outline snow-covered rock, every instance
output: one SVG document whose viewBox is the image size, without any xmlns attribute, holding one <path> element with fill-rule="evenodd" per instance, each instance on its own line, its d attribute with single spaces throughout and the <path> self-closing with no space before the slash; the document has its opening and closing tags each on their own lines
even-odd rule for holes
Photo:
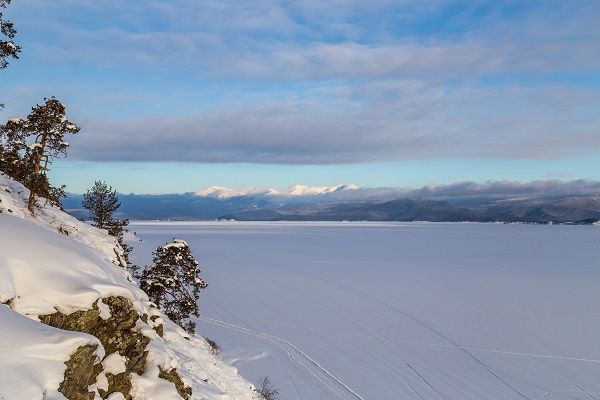
<svg viewBox="0 0 600 400">
<path fill-rule="evenodd" d="M 90 390 L 95 393 L 95 398 L 124 398 L 117 393 L 106 393 L 109 381 L 119 374 L 123 375 L 134 400 L 160 400 L 179 399 L 191 390 L 190 399 L 253 399 L 253 386 L 237 374 L 237 370 L 217 359 L 204 339 L 192 337 L 162 314 L 149 301 L 145 293 L 139 289 L 130 274 L 120 266 L 122 251 L 114 239 L 105 232 L 75 219 L 54 206 L 41 204 L 34 218 L 26 209 L 28 191 L 23 186 L 0 174 L 0 303 L 0 365 L 0 398 L 5 400 L 20 399 L 65 399 L 59 389 L 72 354 L 83 346 L 94 346 L 93 361 L 100 372 Z M 124 325 L 119 318 L 129 323 L 127 332 L 120 334 L 128 336 L 119 347 L 110 343 L 110 327 Z M 126 357 L 128 343 L 134 343 L 141 364 L 132 369 L 133 362 Z M 107 345 L 117 348 L 121 353 L 104 351 Z"/>
</svg>

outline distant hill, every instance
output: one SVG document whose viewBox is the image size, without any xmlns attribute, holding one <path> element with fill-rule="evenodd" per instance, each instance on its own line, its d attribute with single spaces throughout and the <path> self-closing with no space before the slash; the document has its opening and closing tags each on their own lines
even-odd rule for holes
<svg viewBox="0 0 600 400">
<path fill-rule="evenodd" d="M 507 221 L 539 222 L 542 223 L 550 221 L 557 222 L 583 222 L 587 220 L 596 221 L 600 219 L 600 198 L 583 198 L 544 199 L 538 199 L 515 201 L 504 201 L 490 207 L 485 210 L 493 220 Z"/>
<path fill-rule="evenodd" d="M 296 221 L 300 220 L 313 221 L 339 221 L 343 220 L 354 221 L 420 221 L 443 222 L 519 222 L 542 223 L 554 222 L 559 223 L 590 223 L 600 220 L 600 199 L 574 199 L 519 201 L 507 201 L 491 206 L 474 209 L 456 207 L 442 201 L 402 199 L 373 204 L 332 204 L 323 206 L 291 208 L 272 210 L 244 210 L 234 213 L 225 214 L 219 218 L 244 221 L 261 220 L 272 221 L 283 220 Z"/>
<path fill-rule="evenodd" d="M 316 205 L 312 207 L 305 205 L 301 207 L 272 210 L 248 210 L 227 214 L 221 217 L 223 219 L 246 220 L 304 220 L 337 221 L 341 220 L 356 221 L 450 221 L 489 221 L 481 212 L 454 207 L 447 202 L 428 200 L 398 199 L 381 203 L 348 203 L 324 205 Z"/>
<path fill-rule="evenodd" d="M 582 181 L 566 182 L 541 181 L 528 184 L 518 184 L 507 182 L 490 183 L 482 185 L 465 182 L 458 184 L 409 190 L 388 188 L 360 188 L 355 185 L 345 185 L 314 187 L 295 185 L 285 190 L 248 188 L 238 190 L 219 187 L 212 187 L 193 193 L 148 195 L 120 194 L 120 216 L 136 220 L 202 220 L 229 219 L 245 221 L 344 221 L 429 221 L 446 222 L 467 221 L 474 222 L 591 223 L 600 220 L 600 185 L 595 182 Z M 62 203 L 67 211 L 79 218 L 84 218 L 88 215 L 81 207 L 82 196 L 70 194 Z"/>
</svg>

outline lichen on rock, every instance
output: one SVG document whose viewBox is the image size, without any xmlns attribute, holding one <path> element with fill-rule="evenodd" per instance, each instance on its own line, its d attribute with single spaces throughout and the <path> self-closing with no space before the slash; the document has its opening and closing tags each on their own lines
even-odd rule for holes
<svg viewBox="0 0 600 400">
<path fill-rule="evenodd" d="M 64 375 L 64 379 L 59 388 L 59 392 L 63 394 L 68 400 L 92 400 L 96 397 L 94 392 L 89 391 L 89 386 L 95 383 L 98 375 L 103 369 L 96 355 L 97 346 L 87 345 L 78 348 L 71 356 L 67 362 L 65 363 L 67 367 Z"/>
<path fill-rule="evenodd" d="M 136 324 L 140 318 L 129 300 L 123 297 L 117 296 L 101 299 L 110 309 L 110 315 L 109 319 L 103 319 L 97 302 L 90 309 L 83 311 L 78 311 L 67 315 L 59 312 L 47 315 L 40 315 L 39 319 L 46 324 L 57 328 L 91 334 L 99 339 L 107 354 L 118 353 L 126 359 L 126 372 L 117 375 L 107 374 L 108 384 L 108 390 L 104 390 L 100 393 L 103 398 L 115 392 L 120 392 L 128 399 L 131 383 L 128 374 L 135 373 L 140 375 L 144 373 L 147 354 L 146 348 L 151 339 L 145 336 L 136 329 Z M 96 376 L 102 371 L 101 367 Z"/>
<path fill-rule="evenodd" d="M 118 392 L 122 394 L 126 400 L 130 400 L 132 398 L 130 393 L 132 386 L 129 372 L 124 372 L 119 374 L 114 375 L 110 373 L 107 373 L 106 376 L 108 383 L 108 388 L 105 390 L 99 388 L 98 392 L 103 399 L 105 399 L 112 394 Z"/>
<path fill-rule="evenodd" d="M 106 319 L 102 318 L 97 304 L 85 311 L 78 311 L 68 315 L 58 312 L 52 314 L 39 316 L 40 320 L 48 325 L 63 329 L 91 334 L 100 340 L 107 354 L 117 352 L 126 358 L 127 370 L 141 375 L 145 369 L 145 360 L 147 355 L 146 346 L 152 340 L 136 330 L 136 325 L 139 318 L 138 314 L 133 308 L 130 301 L 124 297 L 116 296 L 101 299 L 110 309 L 110 318 Z"/>
</svg>

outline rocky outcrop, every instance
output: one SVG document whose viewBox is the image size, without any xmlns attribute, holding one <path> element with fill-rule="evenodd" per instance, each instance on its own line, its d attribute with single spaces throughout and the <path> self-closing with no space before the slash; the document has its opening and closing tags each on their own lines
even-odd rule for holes
<svg viewBox="0 0 600 400">
<path fill-rule="evenodd" d="M 125 371 L 118 373 L 106 372 L 103 379 L 104 385 L 98 385 L 98 392 L 102 398 L 107 398 L 111 393 L 120 392 L 127 399 L 131 399 L 130 393 L 132 386 L 130 378 L 131 373 L 141 375 L 145 372 L 146 360 L 148 352 L 146 348 L 151 340 L 140 331 L 139 324 L 145 324 L 149 321 L 156 321 L 146 315 L 141 316 L 137 313 L 128 299 L 118 296 L 101 299 L 96 302 L 91 309 L 65 314 L 58 312 L 51 314 L 38 316 L 41 322 L 60 329 L 85 333 L 92 335 L 98 339 L 104 348 L 106 355 L 117 354 L 125 360 Z M 103 371 L 102 366 L 91 362 L 96 358 L 87 346 L 78 349 L 67 363 L 67 370 L 65 374 L 65 391 L 61 391 L 69 400 L 82 400 L 95 398 L 93 392 L 88 392 L 87 387 L 97 382 L 97 378 Z M 186 387 L 175 369 L 167 370 L 161 370 L 160 377 L 173 383 L 182 398 L 188 399 L 191 394 L 191 388 Z M 162 333 L 162 325 L 152 327 Z"/>
<path fill-rule="evenodd" d="M 97 302 L 90 310 L 80 311 L 67 315 L 57 312 L 53 314 L 39 316 L 40 320 L 48 325 L 62 329 L 91 334 L 100 340 L 107 355 L 117 352 L 122 356 L 126 357 L 128 371 L 141 374 L 145 371 L 146 347 L 151 340 L 136 329 L 137 322 L 140 318 L 138 314 L 133 308 L 130 301 L 122 297 L 110 297 L 101 300 L 110 310 L 110 317 L 103 319 Z"/>
</svg>

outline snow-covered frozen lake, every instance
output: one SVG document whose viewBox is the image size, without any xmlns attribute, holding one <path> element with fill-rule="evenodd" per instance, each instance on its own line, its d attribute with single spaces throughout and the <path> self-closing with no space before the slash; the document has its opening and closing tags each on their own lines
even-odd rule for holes
<svg viewBox="0 0 600 400">
<path fill-rule="evenodd" d="M 144 241 L 136 244 L 135 259 L 149 262 L 153 248 L 175 237 L 187 240 L 203 268 L 203 276 L 211 285 L 201 295 L 200 306 L 203 317 L 198 323 L 199 334 L 215 339 L 223 347 L 223 358 L 233 363 L 251 382 L 267 374 L 280 390 L 281 400 L 354 399 L 392 400 L 399 399 L 495 400 L 512 399 L 600 399 L 600 228 L 591 226 L 555 226 L 429 223 L 193 223 L 133 223 L 132 227 Z"/>
</svg>

